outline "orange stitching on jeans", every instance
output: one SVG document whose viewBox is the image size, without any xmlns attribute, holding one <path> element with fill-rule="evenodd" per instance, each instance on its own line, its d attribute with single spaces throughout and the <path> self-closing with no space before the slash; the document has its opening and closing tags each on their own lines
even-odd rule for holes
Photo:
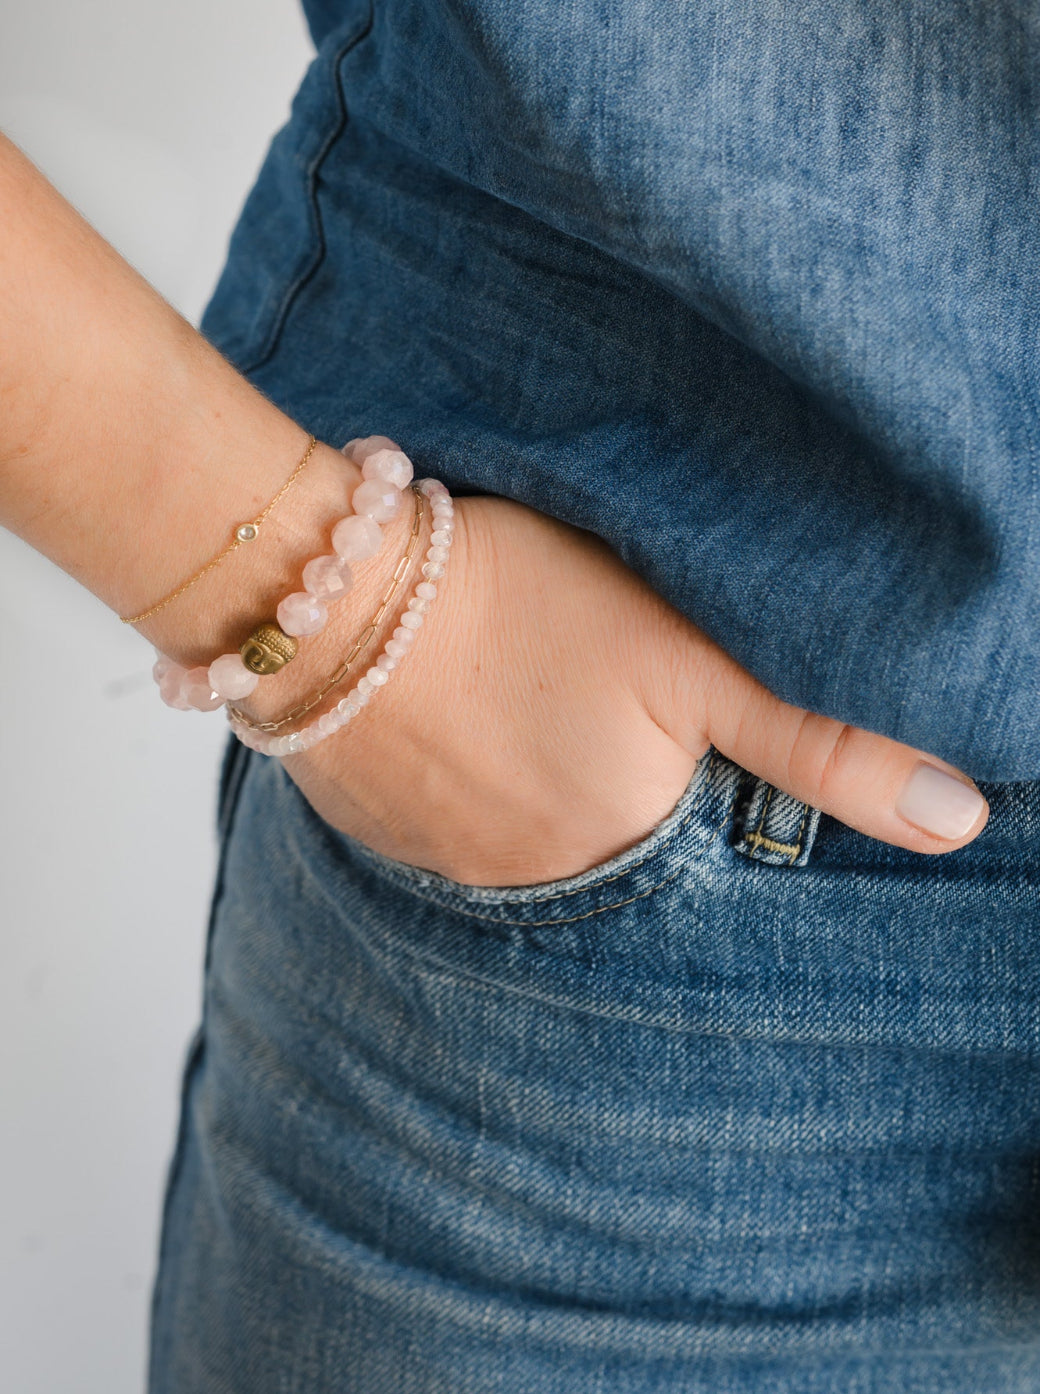
<svg viewBox="0 0 1040 1394">
<path fill-rule="evenodd" d="M 743 840 L 747 844 L 755 848 L 762 847 L 770 851 L 787 855 L 793 860 L 802 850 L 799 844 L 782 843 L 755 832 L 746 836 Z"/>
<path fill-rule="evenodd" d="M 758 826 L 755 831 L 747 840 L 750 841 L 761 837 L 770 805 L 774 794 L 776 792 L 775 787 L 769 784 L 768 791 L 762 810 Z"/>
<path fill-rule="evenodd" d="M 803 837 L 807 821 L 810 815 L 811 807 L 807 803 L 803 805 L 803 814 L 796 838 L 796 845 L 797 849 L 796 854 L 791 858 L 792 862 L 803 852 Z"/>
</svg>

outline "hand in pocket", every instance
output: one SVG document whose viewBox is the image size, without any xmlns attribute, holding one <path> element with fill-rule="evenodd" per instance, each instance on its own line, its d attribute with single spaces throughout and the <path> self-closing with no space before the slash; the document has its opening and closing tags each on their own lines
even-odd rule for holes
<svg viewBox="0 0 1040 1394">
<path fill-rule="evenodd" d="M 781 703 L 591 534 L 512 501 L 490 495 L 456 498 L 456 533 L 450 566 L 416 644 L 386 685 L 347 729 L 305 752 L 285 757 L 285 768 L 318 813 L 335 827 L 387 856 L 475 885 L 529 885 L 576 875 L 638 842 L 673 809 L 709 745 L 777 787 L 878 839 L 920 852 L 939 853 L 961 846 L 981 831 L 989 810 L 974 785 L 953 768 L 908 746 Z"/>
</svg>

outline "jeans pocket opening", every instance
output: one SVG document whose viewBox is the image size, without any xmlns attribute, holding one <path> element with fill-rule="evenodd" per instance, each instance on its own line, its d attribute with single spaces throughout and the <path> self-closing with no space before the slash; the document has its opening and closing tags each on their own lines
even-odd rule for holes
<svg viewBox="0 0 1040 1394">
<path fill-rule="evenodd" d="M 392 883 L 442 907 L 464 915 L 503 924 L 539 925 L 572 922 L 645 896 L 679 872 L 690 855 L 720 829 L 703 816 L 709 791 L 721 759 L 712 748 L 702 757 L 673 809 L 635 844 L 581 873 L 551 881 L 518 886 L 470 885 L 379 852 L 343 833 L 330 829 L 341 845 Z"/>
</svg>

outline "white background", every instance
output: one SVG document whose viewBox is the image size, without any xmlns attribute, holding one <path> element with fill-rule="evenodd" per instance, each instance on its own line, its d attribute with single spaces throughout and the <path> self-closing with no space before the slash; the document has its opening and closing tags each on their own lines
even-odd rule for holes
<svg viewBox="0 0 1040 1394">
<path fill-rule="evenodd" d="M 147 1317 L 165 1172 L 174 1137 L 181 1065 L 199 1011 L 201 957 L 216 850 L 214 820 L 217 767 L 227 727 L 222 714 L 175 713 L 162 705 L 150 677 L 152 648 L 91 595 L 14 537 L 0 530 L 0 875 L 0 1386 L 9 1394 L 138 1394 L 144 1387 Z M 230 230 L 274 132 L 283 122 L 312 51 L 296 0 L 0 0 L 0 128 L 26 152 L 79 210 L 195 324 L 222 266 Z"/>
</svg>

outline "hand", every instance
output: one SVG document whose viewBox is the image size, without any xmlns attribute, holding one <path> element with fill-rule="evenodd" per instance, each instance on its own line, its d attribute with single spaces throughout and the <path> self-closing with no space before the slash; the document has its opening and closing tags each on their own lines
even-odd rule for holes
<svg viewBox="0 0 1040 1394">
<path fill-rule="evenodd" d="M 349 727 L 308 751 L 285 758 L 285 768 L 323 819 L 383 854 L 473 885 L 525 885 L 563 878 L 596 866 L 644 837 L 675 806 L 709 744 L 770 783 L 871 836 L 922 853 L 944 853 L 972 840 L 983 828 L 989 809 L 973 784 L 951 767 L 902 744 L 781 703 L 650 587 L 594 535 L 502 497 L 456 498 L 456 533 L 449 567 L 417 642 L 388 683 Z"/>
</svg>

